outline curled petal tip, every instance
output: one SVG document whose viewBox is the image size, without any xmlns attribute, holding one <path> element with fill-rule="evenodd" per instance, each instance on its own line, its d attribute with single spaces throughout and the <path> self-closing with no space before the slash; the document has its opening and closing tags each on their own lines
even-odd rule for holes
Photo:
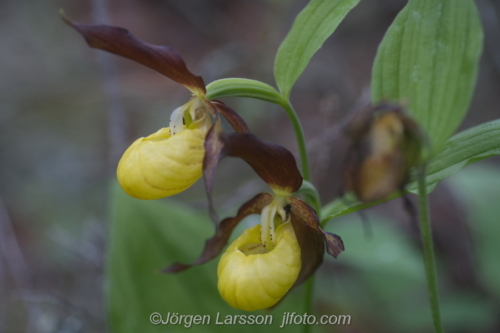
<svg viewBox="0 0 500 333">
<path fill-rule="evenodd" d="M 177 273 L 185 270 L 191 266 L 187 264 L 175 263 L 170 266 L 165 268 L 161 270 L 161 273 L 170 274 Z"/>
<path fill-rule="evenodd" d="M 71 25 L 71 21 L 68 19 L 66 14 L 63 8 L 59 8 L 58 12 L 60 17 L 61 17 L 61 18 L 66 24 Z"/>
<path fill-rule="evenodd" d="M 335 258 L 337 258 L 345 249 L 342 239 L 337 235 L 327 232 L 323 232 L 325 241 L 326 243 L 327 253 Z"/>
</svg>

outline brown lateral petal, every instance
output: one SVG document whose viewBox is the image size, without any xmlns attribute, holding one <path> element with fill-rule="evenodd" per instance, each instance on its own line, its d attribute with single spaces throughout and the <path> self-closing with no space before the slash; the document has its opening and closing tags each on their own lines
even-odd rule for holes
<svg viewBox="0 0 500 333">
<path fill-rule="evenodd" d="M 222 102 L 217 100 L 210 101 L 218 110 L 228 121 L 237 133 L 250 133 L 247 125 L 241 116 L 232 109 L 226 105 Z"/>
<path fill-rule="evenodd" d="M 321 264 L 323 260 L 324 250 L 325 247 L 322 233 L 318 230 L 309 227 L 308 225 L 301 216 L 293 212 L 293 208 L 292 207 L 291 222 L 298 242 L 301 250 L 301 269 L 298 277 L 294 285 L 295 286 L 299 285 L 305 281 L 310 276 L 314 273 Z"/>
<path fill-rule="evenodd" d="M 142 41 L 131 34 L 128 30 L 117 27 L 102 25 L 90 25 L 78 24 L 71 22 L 64 14 L 60 14 L 65 23 L 77 30 L 85 39 L 89 46 L 116 54 L 137 62 L 159 72 L 160 73 L 183 85 L 197 95 L 205 95 L 206 91 L 204 82 L 202 78 L 191 73 L 188 69 L 184 61 L 177 51 L 170 47 L 150 44 Z"/>
<path fill-rule="evenodd" d="M 163 270 L 164 273 L 175 273 L 180 272 L 193 266 L 205 263 L 218 256 L 226 244 L 233 230 L 244 217 L 253 214 L 260 214 L 263 208 L 271 203 L 273 195 L 266 193 L 261 193 L 256 196 L 241 206 L 236 216 L 231 218 L 227 218 L 222 221 L 215 235 L 206 241 L 204 249 L 200 257 L 195 262 L 188 264 L 176 263 L 168 267 Z"/>
<path fill-rule="evenodd" d="M 218 227 L 218 218 L 213 204 L 212 191 L 214 186 L 217 166 L 219 161 L 223 156 L 224 145 L 220 138 L 222 134 L 221 129 L 220 121 L 218 113 L 216 113 L 216 120 L 211 128 L 208 132 L 205 139 L 205 154 L 203 162 L 203 171 L 205 187 L 207 195 L 210 216 L 213 223 Z"/>
<path fill-rule="evenodd" d="M 225 147 L 225 152 L 227 156 L 236 157 L 240 158 L 247 162 L 260 177 L 274 190 L 281 190 L 290 194 L 296 192 L 301 186 L 303 179 L 298 169 L 294 156 L 285 148 L 276 144 L 268 143 L 262 141 L 252 134 L 229 133 L 222 137 Z"/>
<path fill-rule="evenodd" d="M 299 216 L 302 220 L 308 227 L 321 233 L 327 248 L 327 253 L 336 258 L 337 258 L 339 254 L 345 250 L 343 243 L 341 239 L 338 235 L 333 234 L 323 231 L 320 226 L 318 217 L 313 208 L 308 205 L 303 201 L 299 199 L 294 197 L 290 197 L 291 213 Z"/>
</svg>

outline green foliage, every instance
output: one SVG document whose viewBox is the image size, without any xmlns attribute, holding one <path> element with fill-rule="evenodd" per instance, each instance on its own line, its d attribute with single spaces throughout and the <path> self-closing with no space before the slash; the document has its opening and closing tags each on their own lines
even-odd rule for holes
<svg viewBox="0 0 500 333">
<path fill-rule="evenodd" d="M 451 138 L 446 144 L 444 150 L 433 159 L 429 165 L 428 172 L 427 181 L 429 185 L 436 183 L 458 172 L 467 166 L 483 159 L 494 156 L 500 155 L 500 119 L 482 124 L 459 133 Z"/>
<path fill-rule="evenodd" d="M 479 59 L 482 49 L 483 33 L 478 13 L 473 0 L 410 0 L 406 7 L 401 11 L 387 32 L 380 46 L 374 63 L 372 79 L 372 94 L 373 102 L 388 100 L 407 103 L 411 113 L 427 133 L 433 146 L 434 152 L 438 152 L 449 136 L 455 131 L 462 121 L 468 109 L 476 79 Z"/>
<path fill-rule="evenodd" d="M 192 268 L 179 274 L 167 275 L 158 271 L 176 261 L 191 262 L 200 254 L 206 238 L 210 237 L 215 230 L 205 214 L 201 215 L 179 202 L 168 200 L 164 202 L 137 200 L 126 195 L 118 185 L 114 185 L 112 191 L 111 235 L 107 266 L 107 299 L 109 323 L 112 333 L 181 331 L 202 332 L 210 331 L 225 332 L 234 332 L 234 325 L 214 325 L 218 311 L 222 319 L 231 314 L 272 314 L 274 317 L 273 326 L 259 326 L 259 330 L 264 332 L 274 330 L 280 325 L 283 312 L 303 310 L 297 298 L 301 296 L 301 289 L 294 290 L 281 304 L 271 311 L 259 311 L 250 313 L 233 309 L 222 300 L 217 289 L 217 260 L 201 266 Z M 168 312 L 189 315 L 211 315 L 211 325 L 193 325 L 190 329 L 180 325 L 154 325 L 150 323 L 150 314 L 157 311 L 165 318 Z M 254 325 L 238 325 L 238 330 L 244 332 L 254 332 Z M 294 331 L 301 326 L 293 326 L 289 328 Z"/>
<path fill-rule="evenodd" d="M 274 69 L 276 82 L 284 98 L 288 99 L 293 86 L 306 67 L 312 57 L 319 49 L 325 41 L 335 30 L 340 23 L 351 9 L 356 6 L 359 0 L 311 0 L 308 4 L 297 17 L 290 31 L 277 52 Z"/>
</svg>

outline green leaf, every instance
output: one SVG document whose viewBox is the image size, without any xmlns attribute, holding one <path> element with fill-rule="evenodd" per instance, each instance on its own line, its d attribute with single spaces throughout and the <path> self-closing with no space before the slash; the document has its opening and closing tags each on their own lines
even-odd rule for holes
<svg viewBox="0 0 500 333">
<path fill-rule="evenodd" d="M 228 78 L 214 81 L 207 86 L 207 93 L 206 98 L 211 100 L 223 97 L 247 97 L 259 99 L 280 105 L 281 105 L 285 102 L 277 90 L 271 86 L 262 82 L 254 80 L 237 78 Z"/>
<path fill-rule="evenodd" d="M 401 196 L 400 193 L 396 192 L 386 198 L 366 203 L 359 202 L 354 196 L 349 194 L 345 197 L 340 198 L 336 199 L 329 203 L 324 206 L 321 211 L 321 225 L 325 226 L 331 219 L 345 215 L 364 209 L 392 200 Z"/>
<path fill-rule="evenodd" d="M 477 75 L 478 65 L 483 43 L 483 33 L 477 10 L 473 0 L 410 0 L 406 7 L 399 14 L 387 32 L 379 48 L 373 68 L 372 81 L 372 98 L 374 103 L 386 100 L 408 103 L 409 111 L 426 131 L 433 146 L 434 152 L 438 153 L 449 136 L 453 134 L 464 118 L 470 103 Z"/>
<path fill-rule="evenodd" d="M 461 132 L 449 139 L 443 151 L 433 158 L 428 166 L 427 184 L 430 188 L 429 192 L 433 189 L 438 182 L 458 172 L 464 168 L 476 162 L 489 157 L 500 155 L 500 120 L 495 120 L 477 126 Z M 368 203 L 360 203 L 351 197 L 338 199 L 324 206 L 322 210 L 322 224 L 326 223 L 333 218 L 361 210 L 398 197 L 401 195 L 396 193 L 385 199 Z M 411 192 L 416 190 L 417 186 L 416 182 L 412 182 L 406 186 L 407 191 Z"/>
<path fill-rule="evenodd" d="M 281 45 L 276 56 L 274 70 L 276 82 L 283 96 L 288 100 L 292 87 L 306 67 L 312 57 L 319 49 L 328 37 L 332 34 L 343 19 L 352 8 L 358 4 L 359 0 L 311 0 L 307 6 L 298 15 L 290 31 Z"/>
<path fill-rule="evenodd" d="M 234 309 L 225 303 L 220 296 L 217 289 L 217 269 L 218 259 L 178 274 L 163 274 L 158 271 L 176 261 L 190 262 L 196 259 L 201 252 L 205 240 L 213 234 L 213 227 L 206 214 L 198 214 L 188 207 L 174 200 L 158 201 L 138 200 L 127 196 L 116 183 L 112 191 L 111 227 L 108 257 L 106 271 L 106 284 L 108 319 L 111 332 L 116 333 L 141 332 L 175 332 L 188 330 L 192 332 L 234 332 L 234 325 L 215 325 L 218 312 L 222 321 L 228 315 L 273 315 L 273 325 L 259 325 L 259 331 L 268 332 L 275 331 L 281 323 L 283 312 L 302 310 L 302 288 L 292 291 L 287 298 L 271 311 L 258 311 L 250 313 Z M 152 325 L 149 318 L 153 312 L 159 312 L 165 320 L 169 312 L 181 315 L 210 315 L 210 325 L 194 325 L 188 329 L 184 324 L 170 325 Z M 255 332 L 255 327 L 250 325 L 238 325 L 238 332 Z M 289 327 L 295 333 L 301 326 Z"/>
<path fill-rule="evenodd" d="M 447 143 L 444 150 L 431 161 L 428 168 L 427 184 L 432 184 L 436 183 L 458 172 L 467 166 L 483 159 L 497 155 L 500 155 L 500 119 L 482 124 L 459 133 L 451 138 Z"/>
</svg>

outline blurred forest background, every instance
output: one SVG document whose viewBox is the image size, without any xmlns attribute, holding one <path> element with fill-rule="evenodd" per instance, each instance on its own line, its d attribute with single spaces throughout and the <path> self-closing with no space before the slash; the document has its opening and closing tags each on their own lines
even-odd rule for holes
<svg viewBox="0 0 500 333">
<path fill-rule="evenodd" d="M 57 9 L 63 8 L 72 20 L 82 23 L 104 23 L 125 27 L 146 42 L 173 46 L 182 54 L 192 72 L 202 75 L 206 83 L 229 76 L 256 79 L 273 85 L 273 62 L 276 51 L 299 11 L 306 5 L 307 0 L 161 0 L 25 1 L 0 0 L 0 259 L 0 332 L 107 332 L 104 278 L 109 229 L 109 197 L 118 158 L 132 141 L 167 126 L 171 112 L 190 98 L 188 90 L 151 70 L 127 60 L 88 48 L 81 37 L 60 20 Z M 322 314 L 349 314 L 353 318 L 350 326 L 315 326 L 316 332 L 430 332 L 431 328 L 424 274 L 419 242 L 399 199 L 367 210 L 374 234 L 372 239 L 366 237 L 359 216 L 353 215 L 332 221 L 327 229 L 343 237 L 347 251 L 337 260 L 326 259 L 317 276 L 315 310 Z M 432 213 L 438 256 L 439 279 L 444 323 L 449 332 L 500 333 L 500 220 L 500 159 L 492 158 L 473 166 L 441 183 L 431 196 Z M 344 145 L 341 139 L 331 142 L 323 132 L 334 126 L 349 112 L 368 104 L 371 68 L 379 42 L 395 17 L 407 2 L 403 0 L 362 0 L 314 57 L 292 92 L 292 100 L 304 125 L 313 163 L 314 181 L 326 203 L 339 194 L 339 157 Z M 478 82 L 471 107 L 462 129 L 500 117 L 500 1 L 478 0 L 486 37 Z M 263 140 L 275 142 L 297 153 L 293 132 L 285 113 L 278 106 L 257 100 L 229 98 L 223 100 L 244 117 L 252 131 Z M 267 187 L 243 162 L 229 159 L 220 166 L 215 200 L 221 216 L 233 214 L 239 205 Z M 176 197 L 162 200 L 170 204 L 181 201 L 200 214 L 206 210 L 205 192 L 200 182 Z M 209 226 L 208 218 L 198 222 Z"/>
</svg>

